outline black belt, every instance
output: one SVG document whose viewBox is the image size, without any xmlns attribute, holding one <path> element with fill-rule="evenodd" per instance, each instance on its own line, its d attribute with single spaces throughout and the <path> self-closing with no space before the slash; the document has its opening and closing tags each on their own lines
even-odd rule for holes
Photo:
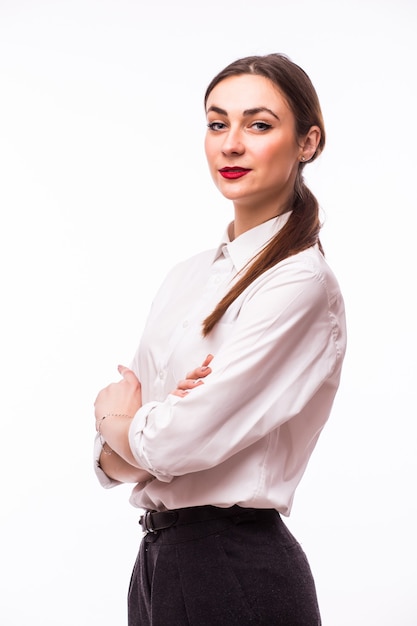
<svg viewBox="0 0 417 626">
<path fill-rule="evenodd" d="M 219 518 L 230 517 L 256 510 L 257 509 L 243 508 L 237 505 L 227 508 L 221 508 L 208 505 L 203 506 L 163 511 L 159 512 L 153 511 L 148 511 L 140 518 L 139 523 L 146 533 L 152 533 L 178 525 L 190 524 L 198 522 L 214 520 Z"/>
</svg>

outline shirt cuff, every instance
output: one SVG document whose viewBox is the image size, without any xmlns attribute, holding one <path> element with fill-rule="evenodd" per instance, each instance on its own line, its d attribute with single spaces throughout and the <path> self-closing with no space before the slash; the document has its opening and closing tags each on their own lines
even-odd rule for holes
<svg viewBox="0 0 417 626">
<path fill-rule="evenodd" d="M 99 433 L 97 433 L 94 443 L 94 470 L 97 477 L 101 486 L 107 489 L 122 484 L 120 481 L 117 481 L 107 476 L 101 468 L 99 462 L 100 457 L 102 449 L 102 445 Z"/>
<path fill-rule="evenodd" d="M 173 476 L 167 473 L 161 472 L 154 467 L 148 455 L 144 449 L 144 431 L 147 426 L 150 430 L 153 425 L 152 412 L 158 408 L 158 422 L 163 422 L 170 417 L 171 409 L 178 401 L 180 397 L 169 394 L 165 402 L 151 402 L 147 403 L 140 408 L 135 415 L 130 426 L 129 433 L 129 444 L 133 455 L 141 468 L 145 469 L 159 480 L 163 482 L 171 482 Z M 155 428 L 152 428 L 153 432 L 153 436 L 155 436 Z"/>
</svg>

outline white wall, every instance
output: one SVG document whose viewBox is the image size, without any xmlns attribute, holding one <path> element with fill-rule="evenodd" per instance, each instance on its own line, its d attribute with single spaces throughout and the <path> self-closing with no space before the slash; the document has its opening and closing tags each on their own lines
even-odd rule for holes
<svg viewBox="0 0 417 626">
<path fill-rule="evenodd" d="M 6 626 L 112 626 L 126 624 L 125 595 L 140 536 L 136 511 L 128 504 L 129 485 L 109 492 L 100 489 L 92 471 L 93 401 L 98 390 L 117 376 L 116 365 L 131 361 L 155 286 L 174 262 L 218 241 L 232 208 L 216 193 L 207 171 L 202 147 L 205 125 L 202 104 L 204 88 L 215 73 L 238 56 L 283 51 L 307 70 L 320 95 L 328 132 L 327 149 L 319 161 L 306 169 L 308 181 L 321 202 L 326 219 L 322 237 L 329 261 L 339 278 L 346 299 L 350 340 L 342 383 L 332 415 L 297 494 L 289 526 L 303 544 L 315 574 L 325 626 L 416 626 L 416 449 L 413 423 L 416 417 L 416 221 L 415 196 L 416 28 L 417 6 L 413 0 L 348 0 L 228 2 L 101 0 L 0 0 L 0 104 L 1 432 L 0 622 Z"/>
</svg>

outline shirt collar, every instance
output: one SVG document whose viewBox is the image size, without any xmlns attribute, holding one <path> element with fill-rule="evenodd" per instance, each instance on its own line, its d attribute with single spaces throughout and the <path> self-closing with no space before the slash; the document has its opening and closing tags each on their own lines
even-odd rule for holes
<svg viewBox="0 0 417 626">
<path fill-rule="evenodd" d="M 291 212 L 287 212 L 271 219 L 243 233 L 238 237 L 232 241 L 229 235 L 232 229 L 233 222 L 228 226 L 215 253 L 214 261 L 222 255 L 230 258 L 237 272 L 241 271 L 250 260 L 281 230 L 288 220 Z"/>
</svg>

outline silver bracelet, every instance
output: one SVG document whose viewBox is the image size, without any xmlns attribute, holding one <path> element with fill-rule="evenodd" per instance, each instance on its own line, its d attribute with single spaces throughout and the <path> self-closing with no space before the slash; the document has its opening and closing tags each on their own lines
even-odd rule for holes
<svg viewBox="0 0 417 626">
<path fill-rule="evenodd" d="M 130 419 L 131 419 L 131 416 L 124 414 L 110 413 L 108 413 L 102 417 L 98 423 L 97 427 L 97 431 L 99 435 L 99 440 L 102 447 L 103 452 L 107 455 L 111 455 L 113 450 L 112 450 L 108 444 L 103 438 L 100 428 L 102 422 L 105 418 L 110 416 L 117 417 L 126 417 Z M 108 451 L 106 450 L 105 445 L 107 445 L 108 449 Z"/>
</svg>

